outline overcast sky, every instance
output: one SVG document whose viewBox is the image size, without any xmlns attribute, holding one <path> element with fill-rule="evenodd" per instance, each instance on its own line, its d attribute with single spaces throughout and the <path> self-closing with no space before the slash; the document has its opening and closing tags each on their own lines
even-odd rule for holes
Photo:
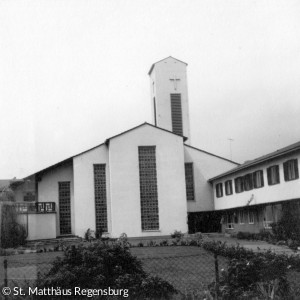
<svg viewBox="0 0 300 300">
<path fill-rule="evenodd" d="M 23 177 L 103 142 L 107 138 L 146 121 L 152 122 L 150 103 L 150 85 L 147 73 L 153 63 L 170 55 L 188 63 L 188 83 L 192 145 L 230 159 L 229 138 L 232 138 L 232 159 L 241 163 L 300 140 L 300 1 L 242 1 L 206 0 L 188 1 L 94 0 L 46 0 L 28 1 L 0 0 L 0 99 L 1 109 L 0 178 Z"/>
</svg>

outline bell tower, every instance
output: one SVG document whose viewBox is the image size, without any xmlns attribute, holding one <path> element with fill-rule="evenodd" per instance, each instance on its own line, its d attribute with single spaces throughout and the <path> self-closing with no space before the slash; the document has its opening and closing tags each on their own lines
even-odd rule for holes
<svg viewBox="0 0 300 300">
<path fill-rule="evenodd" d="M 188 139 L 187 143 L 190 144 L 190 135 L 189 112 L 186 69 L 187 64 L 170 56 L 167 58 L 157 62 L 152 65 L 149 72 L 151 89 L 151 102 L 153 121 L 154 125 L 168 130 L 180 135 L 187 137 Z"/>
</svg>

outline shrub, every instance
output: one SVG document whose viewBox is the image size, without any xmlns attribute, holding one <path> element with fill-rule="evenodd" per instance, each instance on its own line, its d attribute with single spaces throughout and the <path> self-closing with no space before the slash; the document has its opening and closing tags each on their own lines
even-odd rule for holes
<svg viewBox="0 0 300 300">
<path fill-rule="evenodd" d="M 171 235 L 172 238 L 180 239 L 185 235 L 180 231 L 179 231 L 175 230 Z"/>
<path fill-rule="evenodd" d="M 271 224 L 272 228 L 272 231 L 274 235 L 277 240 L 283 240 L 287 241 L 289 239 L 295 241 L 299 241 L 300 243 L 300 220 L 299 215 L 295 212 L 287 209 L 283 211 L 283 214 L 281 218 L 278 222 Z"/>
<path fill-rule="evenodd" d="M 222 272 L 220 280 L 220 289 L 224 300 L 235 299 L 266 299 L 264 298 L 260 298 L 264 289 L 268 287 L 273 289 L 277 294 L 275 299 L 291 299 L 291 293 L 287 278 L 288 272 L 295 270 L 300 271 L 300 257 L 296 255 L 289 256 L 282 254 L 276 254 L 271 251 L 256 253 L 251 250 L 246 249 L 237 245 L 228 246 L 224 243 L 215 241 L 206 241 L 201 244 L 203 248 L 216 254 L 230 259 L 227 272 Z M 279 284 L 275 287 L 275 280 Z"/>
<path fill-rule="evenodd" d="M 27 237 L 26 231 L 23 225 L 18 224 L 17 219 L 17 212 L 15 206 L 12 204 L 7 203 L 7 204 L 2 205 L 1 216 L 1 222 L 0 226 L 1 234 L 1 239 L 0 244 L 2 248 L 13 248 L 22 245 L 24 245 L 26 241 L 26 235 Z"/>
<path fill-rule="evenodd" d="M 168 245 L 168 240 L 164 240 L 160 242 L 160 246 L 168 246 L 169 244 Z"/>
<path fill-rule="evenodd" d="M 167 299 L 176 292 L 175 288 L 167 282 L 157 277 L 150 277 L 143 269 L 140 261 L 130 253 L 128 247 L 124 247 L 120 244 L 109 245 L 101 242 L 94 242 L 96 243 L 80 244 L 77 248 L 73 247 L 65 251 L 63 259 L 57 258 L 48 274 L 38 280 L 37 284 L 38 288 L 44 288 L 59 287 L 63 290 L 70 289 L 74 290 L 75 287 L 90 289 L 121 289 L 129 291 L 129 295 L 130 299 L 140 299 L 160 297 L 160 298 Z"/>
</svg>

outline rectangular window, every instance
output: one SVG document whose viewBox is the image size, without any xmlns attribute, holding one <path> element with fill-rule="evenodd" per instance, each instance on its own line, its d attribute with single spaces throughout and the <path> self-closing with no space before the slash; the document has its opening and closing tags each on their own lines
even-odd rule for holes
<svg viewBox="0 0 300 300">
<path fill-rule="evenodd" d="M 108 231 L 107 220 L 107 212 L 106 179 L 106 165 L 104 164 L 95 164 L 94 167 L 94 183 L 95 203 L 95 207 L 96 227 L 96 231 L 101 232 L 106 232 Z"/>
<path fill-rule="evenodd" d="M 154 96 L 153 101 L 154 115 L 154 122 L 155 126 L 157 126 L 157 122 L 156 109 L 156 100 Z"/>
<path fill-rule="evenodd" d="M 216 183 L 216 197 L 219 198 L 223 196 L 223 185 L 222 183 L 218 183 L 217 185 Z"/>
<path fill-rule="evenodd" d="M 255 221 L 254 218 L 255 220 L 254 215 L 255 217 L 254 211 L 248 211 L 248 216 L 249 224 L 254 224 Z"/>
<path fill-rule="evenodd" d="M 244 182 L 243 177 L 239 177 L 235 179 L 235 191 L 236 193 L 240 193 L 244 191 Z"/>
<path fill-rule="evenodd" d="M 252 174 L 248 174 L 244 176 L 244 190 L 247 191 L 251 190 L 253 189 L 253 185 Z"/>
<path fill-rule="evenodd" d="M 280 183 L 279 170 L 279 166 L 277 165 L 273 165 L 275 166 L 272 166 L 268 168 L 267 167 L 268 184 L 269 185 L 273 185 L 278 184 Z"/>
<path fill-rule="evenodd" d="M 230 195 L 233 194 L 232 184 L 232 180 L 229 180 L 225 182 L 225 191 L 226 195 Z"/>
<path fill-rule="evenodd" d="M 142 230 L 159 230 L 159 221 L 158 200 L 157 181 L 156 158 L 156 150 L 155 146 L 138 146 L 139 164 L 140 193 L 141 209 L 141 214 Z"/>
<path fill-rule="evenodd" d="M 186 190 L 186 194 L 187 200 L 195 200 L 194 195 L 194 184 L 193 167 L 193 163 L 185 163 L 185 172 Z"/>
<path fill-rule="evenodd" d="M 253 173 L 253 180 L 254 188 L 260 188 L 264 186 L 263 170 L 259 170 Z"/>
<path fill-rule="evenodd" d="M 172 132 L 173 132 L 179 135 L 183 135 L 183 131 L 182 114 L 181 98 L 181 94 L 171 94 L 171 106 L 172 126 Z"/>
<path fill-rule="evenodd" d="M 36 200 L 35 193 L 33 192 L 26 192 L 24 195 L 24 199 L 22 199 L 26 202 L 35 202 Z"/>
<path fill-rule="evenodd" d="M 290 160 L 289 160 L 284 163 L 283 162 L 284 172 L 284 177 L 285 181 L 289 181 L 294 180 L 299 178 L 298 165 L 298 160 L 296 159 L 292 159 Z"/>
<path fill-rule="evenodd" d="M 239 222 L 240 224 L 244 224 L 245 222 L 245 213 L 242 209 L 240 212 L 239 210 Z"/>
<path fill-rule="evenodd" d="M 226 229 L 234 229 L 234 217 L 232 213 L 228 213 L 226 216 Z"/>
<path fill-rule="evenodd" d="M 62 235 L 69 234 L 73 233 L 71 231 L 71 199 L 70 182 L 59 182 L 59 212 L 60 230 L 60 234 Z"/>
</svg>

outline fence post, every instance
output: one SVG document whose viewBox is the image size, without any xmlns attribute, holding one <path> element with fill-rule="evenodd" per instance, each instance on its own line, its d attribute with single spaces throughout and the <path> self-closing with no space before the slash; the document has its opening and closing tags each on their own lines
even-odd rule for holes
<svg viewBox="0 0 300 300">
<path fill-rule="evenodd" d="M 4 286 L 7 287 L 8 285 L 7 272 L 7 268 L 8 262 L 7 264 L 7 259 L 4 259 Z"/>
<path fill-rule="evenodd" d="M 215 268 L 216 284 L 215 288 L 216 290 L 216 299 L 220 298 L 219 297 L 219 269 L 218 260 L 218 256 L 215 252 L 214 256 L 215 260 Z"/>
</svg>

